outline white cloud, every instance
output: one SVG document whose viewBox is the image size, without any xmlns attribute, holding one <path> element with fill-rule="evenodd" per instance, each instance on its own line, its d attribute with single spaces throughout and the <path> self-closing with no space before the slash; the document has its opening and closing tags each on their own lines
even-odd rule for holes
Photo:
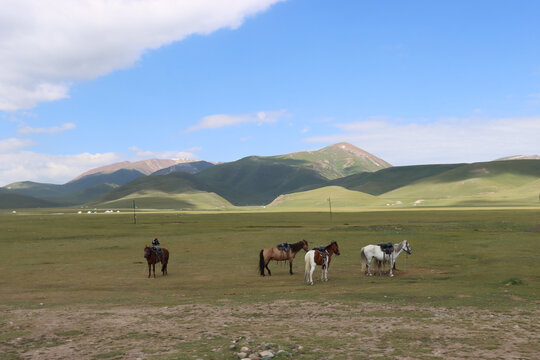
<svg viewBox="0 0 540 360">
<path fill-rule="evenodd" d="M 202 149 L 197 147 L 185 150 L 186 151 L 161 151 L 157 152 L 145 150 L 143 150 L 137 147 L 133 146 L 128 149 L 135 152 L 137 157 L 146 159 L 151 158 L 168 159 L 172 159 L 195 160 L 199 158 L 192 152 L 200 151 Z"/>
<path fill-rule="evenodd" d="M 29 126 L 25 126 L 17 130 L 18 133 L 26 134 L 35 133 L 39 133 L 54 134 L 62 132 L 68 130 L 72 130 L 76 128 L 75 124 L 71 123 L 66 123 L 61 126 L 57 126 L 46 128 L 33 128 Z"/>
<path fill-rule="evenodd" d="M 237 125 L 244 124 L 256 124 L 261 125 L 265 123 L 274 123 L 281 117 L 286 115 L 286 110 L 276 111 L 266 112 L 262 111 L 252 114 L 237 115 L 219 114 L 206 116 L 196 124 L 186 129 L 186 132 L 191 132 L 206 129 L 213 129 Z"/>
<path fill-rule="evenodd" d="M 309 137 L 303 140 L 312 143 L 335 143 L 344 141 L 349 142 L 374 154 L 395 165 L 464 162 L 487 161 L 510 155 L 525 154 L 529 155 L 540 153 L 540 116 L 530 117 L 486 119 L 482 118 L 444 119 L 428 123 L 406 123 L 401 120 L 393 122 L 389 120 L 361 121 L 350 123 L 343 123 L 334 125 L 343 132 L 329 135 Z"/>
<path fill-rule="evenodd" d="M 40 154 L 29 151 L 0 152 L 0 187 L 18 181 L 31 181 L 61 184 L 65 183 L 92 168 L 99 167 L 123 160 L 120 155 L 112 153 L 94 154 L 87 153 L 71 155 L 56 155 Z M 0 140 L 0 151 L 2 142 Z"/>
<path fill-rule="evenodd" d="M 58 100 L 69 96 L 69 87 L 73 82 L 102 76 L 115 70 L 127 68 L 140 58 L 144 50 L 155 49 L 182 39 L 193 34 L 208 34 L 220 28 L 237 28 L 249 16 L 265 10 L 273 4 L 284 0 L 148 0 L 144 1 L 128 0 L 95 0 L 91 1 L 55 0 L 46 1 L 36 0 L 3 0 L 0 13 L 0 110 L 9 111 L 32 108 L 39 102 Z"/>
<path fill-rule="evenodd" d="M 10 153 L 18 150 L 24 148 L 34 145 L 33 141 L 28 139 L 8 138 L 9 139 L 0 140 L 0 154 L 6 153 Z"/>
</svg>

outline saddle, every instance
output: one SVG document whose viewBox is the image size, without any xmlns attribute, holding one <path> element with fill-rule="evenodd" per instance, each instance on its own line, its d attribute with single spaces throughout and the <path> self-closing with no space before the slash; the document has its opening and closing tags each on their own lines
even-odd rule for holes
<svg viewBox="0 0 540 360">
<path fill-rule="evenodd" d="M 313 248 L 313 250 L 316 250 L 322 253 L 323 255 L 323 260 L 324 264 L 327 264 L 329 255 L 327 250 L 325 246 L 321 246 Z"/>
<path fill-rule="evenodd" d="M 162 256 L 162 249 L 160 247 L 154 246 L 153 248 L 152 246 L 152 250 L 156 253 L 156 255 L 161 262 Z"/>
<path fill-rule="evenodd" d="M 391 241 L 386 243 L 382 243 L 378 244 L 383 252 L 388 255 L 392 254 L 394 251 L 394 246 Z"/>
<path fill-rule="evenodd" d="M 282 243 L 277 245 L 277 248 L 280 250 L 285 252 L 289 252 L 289 251 L 291 248 L 290 244 L 286 243 L 288 242 L 284 242 Z"/>
</svg>

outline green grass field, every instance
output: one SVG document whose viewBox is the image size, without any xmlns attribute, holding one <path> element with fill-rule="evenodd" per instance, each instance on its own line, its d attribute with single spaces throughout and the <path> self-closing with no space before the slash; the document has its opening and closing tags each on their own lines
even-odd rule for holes
<svg viewBox="0 0 540 360">
<path fill-rule="evenodd" d="M 238 212 L 232 213 L 138 212 L 135 225 L 131 212 L 107 214 L 77 214 L 75 209 L 0 212 L 0 245 L 2 249 L 0 288 L 0 358 L 44 357 L 55 357 L 51 351 L 64 349 L 66 357 L 79 354 L 81 358 L 198 358 L 237 358 L 227 345 L 237 335 L 253 347 L 276 342 L 296 358 L 363 358 L 350 355 L 369 348 L 358 339 L 376 339 L 374 356 L 424 358 L 453 358 L 437 351 L 463 345 L 478 352 L 476 358 L 489 358 L 508 341 L 497 331 L 522 329 L 516 354 L 526 358 L 538 350 L 538 336 L 540 273 L 537 267 L 540 259 L 540 208 L 475 209 L 450 209 L 326 213 Z M 257 273 L 258 255 L 261 247 L 306 239 L 311 247 L 337 241 L 342 255 L 333 259 L 328 282 L 307 286 L 303 280 L 304 252 L 299 253 L 293 265 L 294 275 L 290 276 L 285 264 L 271 263 L 272 276 L 262 278 Z M 127 309 L 154 312 L 170 324 L 170 332 L 163 332 L 168 351 L 144 348 L 144 339 L 152 339 L 142 320 L 126 323 L 121 341 L 115 338 L 113 325 L 95 334 L 89 324 L 96 319 L 119 316 Z M 412 255 L 402 254 L 397 261 L 397 277 L 365 277 L 360 270 L 360 250 L 363 245 L 408 239 L 413 249 Z M 148 279 L 143 249 L 156 235 L 170 252 L 169 275 Z M 328 331 L 306 329 L 303 316 L 333 310 Z M 52 335 L 45 335 L 36 324 L 55 314 L 65 317 Z M 429 328 L 435 322 L 462 331 L 454 336 L 436 335 L 438 330 Z M 391 323 L 394 316 L 401 325 L 386 328 L 360 322 L 380 318 Z M 106 336 L 112 342 L 100 350 L 90 350 L 89 337 L 98 341 Z M 79 326 L 67 314 L 78 313 L 86 327 Z M 395 348 L 396 344 L 409 342 L 424 345 L 416 347 Z M 417 325 L 415 332 L 407 332 L 407 320 Z M 211 319 L 217 310 L 216 322 L 198 326 Z M 331 338 L 336 344 L 316 345 Z M 129 352 L 140 346 L 140 357 Z M 284 311 L 276 313 L 270 308 L 273 304 Z M 23 314 L 34 317 L 35 321 L 25 321 Z M 489 316 L 496 316 L 489 330 Z M 347 325 L 342 320 L 359 319 Z M 342 337 L 345 328 L 352 335 Z M 320 347 L 320 356 L 312 347 Z M 299 342 L 304 349 L 294 348 Z M 69 344 L 77 345 L 69 352 Z M 319 279 L 320 269 L 314 274 Z"/>
</svg>

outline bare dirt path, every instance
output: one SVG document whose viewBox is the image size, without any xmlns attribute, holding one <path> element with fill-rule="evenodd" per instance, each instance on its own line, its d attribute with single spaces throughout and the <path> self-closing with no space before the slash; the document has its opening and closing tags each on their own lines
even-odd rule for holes
<svg viewBox="0 0 540 360">
<path fill-rule="evenodd" d="M 407 359 L 433 358 L 456 359 L 468 358 L 483 359 L 534 359 L 540 350 L 540 311 L 493 312 L 469 308 L 449 309 L 411 305 L 398 307 L 372 303 L 347 304 L 333 303 L 304 303 L 297 301 L 276 301 L 271 303 L 235 304 L 226 302 L 215 305 L 195 304 L 170 307 L 116 307 L 103 310 L 94 307 L 74 306 L 69 308 L 26 310 L 1 309 L 0 358 L 18 359 L 234 359 L 241 346 L 246 346 L 253 352 L 267 348 L 286 350 L 278 358 L 309 359 L 351 359 L 380 357 Z"/>
</svg>

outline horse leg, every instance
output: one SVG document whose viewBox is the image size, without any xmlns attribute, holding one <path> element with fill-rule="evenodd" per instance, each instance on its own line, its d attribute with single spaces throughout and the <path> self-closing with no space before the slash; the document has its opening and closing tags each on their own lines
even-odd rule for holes
<svg viewBox="0 0 540 360">
<path fill-rule="evenodd" d="M 269 268 L 268 269 L 268 265 L 270 261 L 269 259 L 268 262 L 265 263 L 265 268 L 267 269 L 269 277 L 270 275 L 271 277 L 271 272 Z"/>
<path fill-rule="evenodd" d="M 166 275 L 167 271 L 166 269 L 167 263 L 163 262 L 162 263 L 162 267 L 161 271 L 163 276 Z"/>
<path fill-rule="evenodd" d="M 152 264 L 148 263 L 148 271 L 149 273 L 148 278 L 152 277 L 151 276 L 151 265 Z"/>
<path fill-rule="evenodd" d="M 290 275 L 293 275 L 292 266 L 292 261 L 293 260 L 289 261 L 290 265 Z"/>
<path fill-rule="evenodd" d="M 390 277 L 394 277 L 393 270 L 393 268 L 395 261 L 393 256 L 391 256 L 389 261 L 390 267 L 389 265 L 390 270 L 389 271 Z"/>
<path fill-rule="evenodd" d="M 371 257 L 366 260 L 366 267 L 367 271 L 366 275 L 371 276 L 372 276 L 370 269 L 372 260 L 374 259 Z"/>
<path fill-rule="evenodd" d="M 153 270 L 153 277 L 156 278 L 155 271 L 155 263 L 152 264 Z"/>
<path fill-rule="evenodd" d="M 313 273 L 315 269 L 316 265 L 314 262 L 311 262 L 311 267 L 309 275 L 309 279 L 310 285 L 313 285 Z"/>
</svg>

